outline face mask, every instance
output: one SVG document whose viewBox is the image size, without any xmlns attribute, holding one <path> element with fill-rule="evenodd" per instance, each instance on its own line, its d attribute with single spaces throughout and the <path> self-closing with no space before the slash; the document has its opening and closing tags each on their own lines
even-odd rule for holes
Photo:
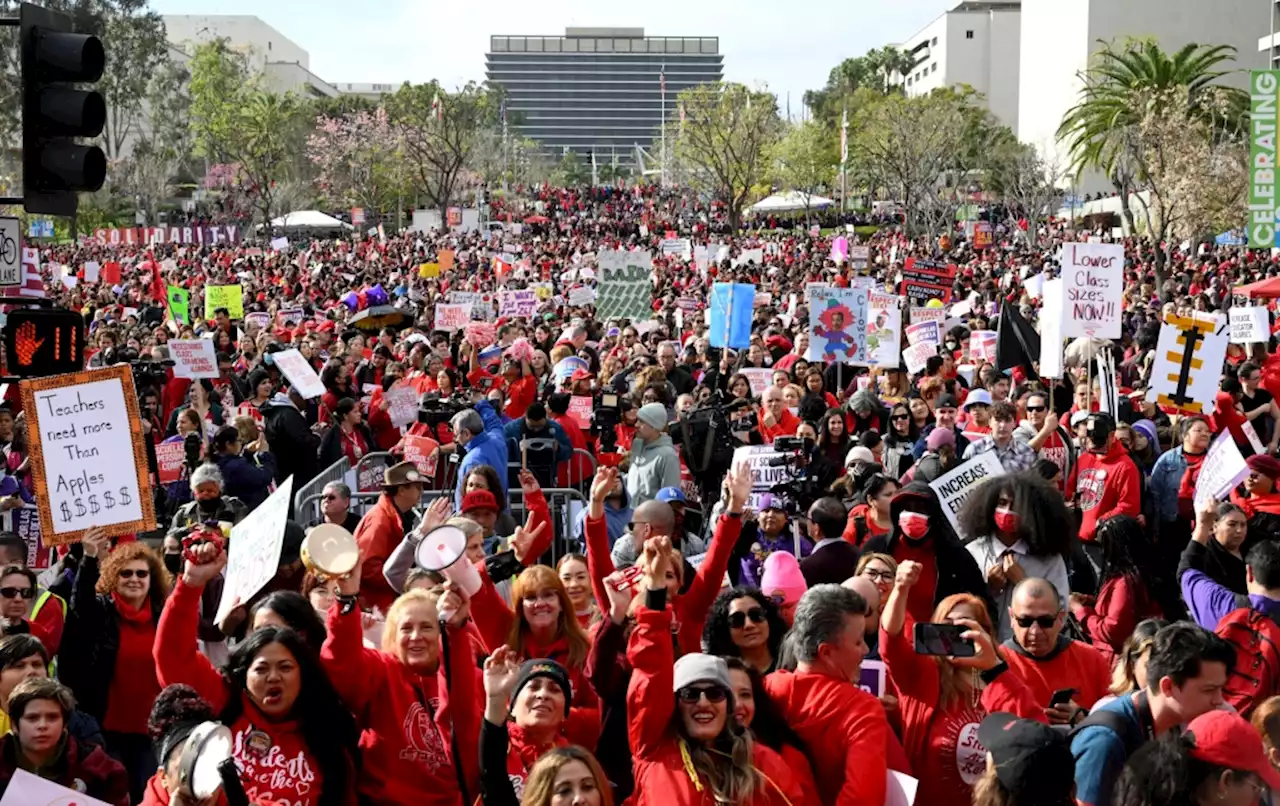
<svg viewBox="0 0 1280 806">
<path fill-rule="evenodd" d="M 925 536 L 929 530 L 929 517 L 925 514 L 907 511 L 899 513 L 898 524 L 908 539 L 919 539 Z"/>
<path fill-rule="evenodd" d="M 180 553 L 165 553 L 163 556 L 164 565 L 169 572 L 175 576 L 181 573 L 183 565 L 183 555 Z"/>
<path fill-rule="evenodd" d="M 1020 524 L 1020 517 L 1018 513 L 1006 507 L 997 507 L 993 516 L 995 526 L 1002 532 L 1009 534 L 1016 532 Z"/>
</svg>

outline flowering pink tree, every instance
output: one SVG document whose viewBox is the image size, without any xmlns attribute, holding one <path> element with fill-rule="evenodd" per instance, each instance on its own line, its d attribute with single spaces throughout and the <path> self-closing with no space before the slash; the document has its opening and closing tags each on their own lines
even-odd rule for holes
<svg viewBox="0 0 1280 806">
<path fill-rule="evenodd" d="M 319 172 L 315 184 L 327 201 L 336 205 L 365 207 L 372 212 L 395 205 L 397 195 L 402 189 L 403 173 L 400 169 L 401 138 L 397 127 L 392 124 L 383 108 L 374 110 L 354 112 L 335 117 L 321 116 L 307 142 L 307 155 Z"/>
</svg>

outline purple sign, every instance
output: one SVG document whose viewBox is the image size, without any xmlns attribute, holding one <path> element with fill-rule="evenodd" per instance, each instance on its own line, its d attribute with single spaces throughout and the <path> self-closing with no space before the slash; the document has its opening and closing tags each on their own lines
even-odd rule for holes
<svg viewBox="0 0 1280 806">
<path fill-rule="evenodd" d="M 859 678 L 859 687 L 874 696 L 879 697 L 885 693 L 886 682 L 886 668 L 883 661 L 871 660 L 865 660 L 861 663 Z"/>
</svg>

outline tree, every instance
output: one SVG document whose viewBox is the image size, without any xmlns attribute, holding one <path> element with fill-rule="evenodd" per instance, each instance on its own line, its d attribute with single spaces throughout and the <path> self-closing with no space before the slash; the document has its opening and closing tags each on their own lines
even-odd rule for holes
<svg viewBox="0 0 1280 806">
<path fill-rule="evenodd" d="M 703 84 L 679 92 L 677 107 L 684 110 L 685 122 L 670 121 L 667 128 L 677 127 L 674 153 L 692 187 L 713 195 L 725 203 L 732 229 L 736 230 L 752 189 L 768 172 L 770 151 L 781 135 L 782 125 L 777 112 L 775 95 L 766 91 L 753 91 L 740 83 Z"/>
<path fill-rule="evenodd" d="M 889 45 L 880 49 L 874 49 L 860 57 L 847 58 L 830 71 L 826 84 L 821 90 L 806 91 L 803 102 L 813 111 L 815 116 L 829 125 L 838 124 L 842 112 L 850 106 L 850 97 L 860 90 L 865 90 L 877 95 L 884 95 L 894 91 L 893 77 L 907 74 L 915 64 L 915 58 L 909 53 Z"/>
<path fill-rule="evenodd" d="M 1026 218 L 1028 243 L 1034 247 L 1039 242 L 1039 224 L 1063 195 L 1059 185 L 1065 174 L 1060 162 L 1046 159 L 1034 148 L 1021 143 L 1012 143 L 996 150 L 993 154 L 985 185 L 986 189 L 1004 200 L 1009 207 Z"/>
<path fill-rule="evenodd" d="M 402 191 L 403 164 L 400 158 L 402 143 L 399 130 L 393 126 L 385 109 L 380 107 L 371 112 L 360 111 L 335 117 L 323 116 L 317 119 L 315 131 L 307 139 L 307 155 L 319 171 L 315 183 L 327 200 L 336 205 L 362 207 L 372 212 L 393 207 Z"/>
<path fill-rule="evenodd" d="M 176 178 L 185 172 L 192 153 L 192 134 L 186 122 L 189 114 L 190 98 L 186 88 L 190 77 L 185 69 L 172 61 L 164 60 L 152 74 L 137 126 L 137 139 L 129 155 L 118 162 L 118 169 L 109 171 L 114 189 L 130 196 L 147 215 L 147 221 L 155 222 L 158 205 L 171 195 Z"/>
<path fill-rule="evenodd" d="M 139 135 L 141 123 L 146 114 L 144 106 L 154 76 L 159 70 L 172 64 L 168 51 L 165 26 L 159 14 L 145 9 L 147 4 L 143 1 L 130 4 L 137 7 L 132 14 L 122 9 L 105 17 L 102 36 L 109 55 L 103 77 L 97 86 L 106 101 L 107 115 L 102 137 L 103 149 L 108 159 L 121 159 L 129 140 Z"/>
<path fill-rule="evenodd" d="M 590 184 L 591 179 L 591 171 L 576 151 L 569 150 L 564 152 L 561 159 L 552 170 L 551 177 L 554 184 L 566 186 L 574 186 Z"/>
<path fill-rule="evenodd" d="M 797 190 L 805 194 L 806 204 L 805 211 L 806 223 L 809 217 L 808 198 L 821 190 L 830 187 L 836 174 L 836 168 L 839 161 L 838 144 L 831 130 L 819 122 L 813 120 L 788 126 L 785 134 L 775 145 L 772 152 L 772 174 L 774 182 L 782 187 Z"/>
<path fill-rule="evenodd" d="M 497 122 L 499 96 L 472 82 L 455 93 L 448 93 L 433 82 L 428 84 L 406 84 L 384 100 L 390 117 L 398 130 L 403 146 L 402 153 L 413 183 L 429 203 L 443 212 L 460 196 L 481 132 Z"/>
</svg>

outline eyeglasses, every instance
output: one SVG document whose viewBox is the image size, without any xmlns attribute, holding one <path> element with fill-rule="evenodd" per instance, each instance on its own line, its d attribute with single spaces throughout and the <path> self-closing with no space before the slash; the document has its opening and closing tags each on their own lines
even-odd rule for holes
<svg viewBox="0 0 1280 806">
<path fill-rule="evenodd" d="M 1049 629 L 1053 627 L 1059 617 L 1055 614 L 1053 615 L 1031 616 L 1016 616 L 1015 620 L 1020 627 L 1025 628 L 1029 628 L 1034 625 L 1038 625 L 1043 629 Z"/>
<path fill-rule="evenodd" d="M 1030 413 L 1036 413 L 1046 411 L 1047 407 L 1043 405 L 1037 406 L 1027 405 L 1026 410 Z"/>
<path fill-rule="evenodd" d="M 894 414 L 891 419 L 895 421 L 902 420 L 910 420 L 910 415 L 906 413 L 901 414 Z"/>
<path fill-rule="evenodd" d="M 748 619 L 755 624 L 763 623 L 766 619 L 765 611 L 759 607 L 754 607 L 744 611 L 739 611 L 729 615 L 730 626 L 735 629 L 742 629 L 746 624 Z"/>
<path fill-rule="evenodd" d="M 28 600 L 34 598 L 35 590 L 30 587 L 17 588 L 13 587 L 0 588 L 0 597 L 7 599 L 12 599 L 20 597 Z"/>
<path fill-rule="evenodd" d="M 724 702 L 727 696 L 727 692 L 723 689 L 719 687 L 687 687 L 681 689 L 677 694 L 678 698 L 683 702 L 690 705 L 697 704 L 704 695 L 708 702 L 714 704 Z"/>
<path fill-rule="evenodd" d="M 136 576 L 139 580 L 147 579 L 151 573 L 146 569 L 121 569 L 118 573 L 119 577 L 123 579 L 131 579 Z"/>
<path fill-rule="evenodd" d="M 650 525 L 650 522 L 640 521 L 632 521 L 627 524 L 628 531 L 634 532 L 636 526 L 646 526 Z"/>
<path fill-rule="evenodd" d="M 327 494 L 322 496 L 322 500 L 325 501 L 339 500 L 339 496 L 335 494 Z"/>
<path fill-rule="evenodd" d="M 893 582 L 896 572 L 887 570 L 883 571 L 878 571 L 871 569 L 864 569 L 861 575 L 869 579 L 874 583 L 882 582 L 887 583 Z"/>
</svg>

